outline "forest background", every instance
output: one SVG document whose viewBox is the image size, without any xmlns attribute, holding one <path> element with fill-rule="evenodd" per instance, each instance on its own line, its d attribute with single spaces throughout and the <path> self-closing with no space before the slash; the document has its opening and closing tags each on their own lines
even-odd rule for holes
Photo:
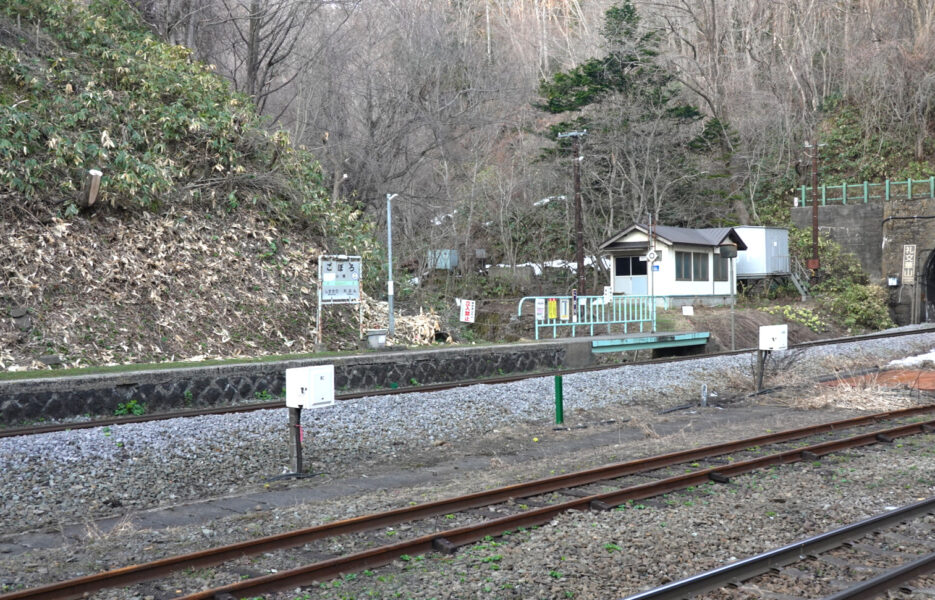
<svg viewBox="0 0 935 600">
<path fill-rule="evenodd" d="M 393 204 L 394 252 L 402 296 L 419 293 L 408 277 L 427 274 L 430 249 L 457 249 L 466 275 L 479 248 L 490 263 L 540 262 L 573 257 L 572 153 L 558 133 L 586 129 L 580 148 L 586 255 L 616 230 L 650 216 L 667 225 L 787 224 L 796 188 L 805 182 L 813 157 L 805 142 L 821 143 L 820 182 L 929 178 L 935 147 L 935 8 L 926 0 L 352 0 L 8 0 L 0 4 L 0 189 L 6 245 L 0 249 L 5 301 L 13 312 L 28 307 L 34 327 L 0 330 L 2 338 L 28 354 L 75 354 L 78 343 L 98 361 L 193 354 L 188 340 L 197 338 L 206 354 L 240 352 L 311 348 L 307 310 L 311 305 L 311 241 L 319 251 L 363 254 L 368 265 L 367 291 L 382 298 L 385 278 L 386 195 L 398 194 Z M 87 167 L 105 171 L 101 198 L 93 209 L 81 203 Z M 146 331 L 128 336 L 122 324 L 140 319 Z M 607 280 L 598 270 L 588 285 Z"/>
<path fill-rule="evenodd" d="M 261 112 L 321 161 L 332 200 L 362 207 L 373 221 L 385 218 L 384 195 L 397 192 L 394 231 L 403 260 L 419 272 L 431 248 L 458 248 L 464 257 L 483 247 L 492 261 L 508 264 L 572 257 L 571 153 L 557 148 L 557 132 L 588 129 L 581 148 L 586 253 L 617 230 L 652 213 L 663 224 L 689 226 L 785 223 L 795 187 L 804 181 L 811 158 L 803 143 L 817 139 L 822 147 L 821 182 L 922 178 L 931 175 L 935 108 L 935 6 L 924 0 L 669 0 L 616 3 L 588 0 L 402 0 L 385 1 L 231 0 L 129 0 L 164 38 L 193 49 L 195 58 L 214 65 L 242 92 L 254 98 Z"/>
</svg>

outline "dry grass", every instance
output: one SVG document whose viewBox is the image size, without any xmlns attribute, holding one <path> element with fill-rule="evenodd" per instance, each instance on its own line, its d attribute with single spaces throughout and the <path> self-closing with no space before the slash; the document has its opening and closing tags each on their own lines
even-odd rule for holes
<svg viewBox="0 0 935 600">
<path fill-rule="evenodd" d="M 912 342 L 902 346 L 898 350 L 894 350 L 889 358 L 881 358 L 879 351 L 872 355 L 862 352 L 859 347 L 851 349 L 845 354 L 837 354 L 824 356 L 818 359 L 818 365 L 823 369 L 833 373 L 853 371 L 880 366 L 885 366 L 890 360 L 904 358 L 908 356 L 923 354 L 931 351 L 933 345 L 929 342 Z"/>
<path fill-rule="evenodd" d="M 67 367 L 306 353 L 316 351 L 317 260 L 322 251 L 311 231 L 283 231 L 260 213 L 208 214 L 175 207 L 164 213 L 114 213 L 104 209 L 85 218 L 42 223 L 8 216 L 0 251 L 0 368 L 5 370 L 46 369 L 37 359 L 41 355 L 58 354 Z M 332 349 L 356 349 L 359 343 L 357 307 L 336 307 L 323 312 L 324 331 Z M 396 318 L 397 343 L 423 343 L 433 340 L 439 319 L 432 314 Z M 386 322 L 386 303 L 367 301 L 364 307 L 364 328 L 381 328 Z M 18 328 L 8 312 L 17 306 L 29 310 L 29 323 Z"/>
<path fill-rule="evenodd" d="M 659 439 L 661 436 L 657 433 L 652 424 L 648 421 L 638 417 L 632 417 L 629 424 L 643 433 L 644 437 L 648 439 Z"/>
<path fill-rule="evenodd" d="M 819 386 L 811 393 L 805 396 L 784 400 L 785 404 L 793 408 L 810 410 L 815 409 L 834 408 L 873 411 L 886 411 L 911 407 L 916 403 L 906 389 L 896 389 L 882 385 L 878 382 L 876 373 L 853 380 L 839 380 L 836 384 Z"/>
<path fill-rule="evenodd" d="M 114 526 L 106 530 L 101 528 L 98 522 L 90 521 L 85 524 L 85 535 L 88 540 L 93 542 L 108 541 L 114 541 L 126 536 L 134 535 L 137 529 L 133 522 L 131 515 L 124 515 Z"/>
</svg>

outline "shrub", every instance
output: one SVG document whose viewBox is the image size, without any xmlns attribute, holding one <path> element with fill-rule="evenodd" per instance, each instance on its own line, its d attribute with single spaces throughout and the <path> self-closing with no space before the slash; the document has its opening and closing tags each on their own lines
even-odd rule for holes
<svg viewBox="0 0 935 600">
<path fill-rule="evenodd" d="M 769 314 L 781 316 L 785 321 L 790 322 L 798 323 L 807 327 L 817 333 L 827 331 L 828 326 L 812 309 L 790 305 L 778 305 L 759 309 Z"/>
<path fill-rule="evenodd" d="M 840 245 L 825 237 L 819 237 L 819 254 L 821 266 L 818 272 L 818 281 L 811 290 L 819 305 L 835 321 L 849 330 L 877 330 L 895 326 L 889 315 L 886 293 L 881 287 L 870 283 L 857 258 L 852 254 L 843 250 Z M 804 262 L 804 257 L 811 256 L 811 231 L 793 228 L 790 234 L 790 253 Z"/>
<path fill-rule="evenodd" d="M 881 286 L 870 284 L 853 284 L 836 294 L 820 299 L 828 310 L 839 318 L 844 326 L 850 331 L 857 330 L 878 330 L 893 327 L 894 324 L 889 315 L 886 293 Z"/>
<path fill-rule="evenodd" d="M 228 82 L 214 72 L 213 67 L 192 60 L 190 50 L 159 41 L 124 0 L 14 0 L 0 4 L 0 28 L 10 32 L 0 50 L 0 193 L 11 192 L 27 206 L 59 210 L 67 217 L 78 214 L 77 198 L 88 168 L 103 170 L 99 201 L 122 208 L 155 210 L 180 201 L 209 210 L 256 207 L 277 221 L 297 221 L 317 229 L 323 239 L 335 240 L 343 250 L 366 254 L 373 250 L 369 226 L 363 223 L 354 202 L 332 203 L 319 164 L 306 150 L 294 147 L 284 131 L 268 132 L 249 99 L 232 91 Z"/>
</svg>

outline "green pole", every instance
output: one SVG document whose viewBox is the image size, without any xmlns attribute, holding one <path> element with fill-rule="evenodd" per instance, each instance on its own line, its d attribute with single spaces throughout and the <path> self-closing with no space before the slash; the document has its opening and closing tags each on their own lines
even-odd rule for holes
<svg viewBox="0 0 935 600">
<path fill-rule="evenodd" d="M 555 385 L 555 424 L 563 424 L 563 383 L 561 374 L 554 377 Z"/>
</svg>

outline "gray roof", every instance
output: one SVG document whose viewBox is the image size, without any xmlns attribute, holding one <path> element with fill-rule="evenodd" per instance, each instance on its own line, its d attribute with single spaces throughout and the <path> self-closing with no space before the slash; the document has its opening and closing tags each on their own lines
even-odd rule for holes
<svg viewBox="0 0 935 600">
<path fill-rule="evenodd" d="M 656 225 L 654 229 L 655 236 L 668 244 L 680 244 L 704 246 L 717 246 L 727 243 L 737 244 L 739 250 L 746 250 L 747 246 L 732 227 L 695 229 Z M 634 230 L 639 230 L 648 235 L 649 229 L 647 225 L 641 224 L 634 224 L 611 237 L 601 245 L 599 249 L 607 249 L 612 246 L 618 250 L 620 245 L 614 243 Z"/>
</svg>

